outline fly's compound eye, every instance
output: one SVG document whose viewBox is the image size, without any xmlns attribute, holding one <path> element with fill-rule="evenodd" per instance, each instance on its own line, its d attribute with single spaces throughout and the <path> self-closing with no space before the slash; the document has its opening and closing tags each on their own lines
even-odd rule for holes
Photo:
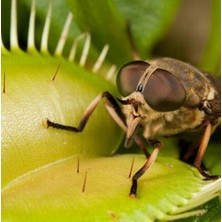
<svg viewBox="0 0 222 222">
<path fill-rule="evenodd" d="M 171 111 L 175 110 L 179 108 L 183 105 L 186 95 L 186 94 L 185 90 L 183 86 L 175 76 L 171 73 L 165 70 L 161 69 L 158 69 L 154 71 L 154 73 L 150 76 L 143 92 L 144 98 L 151 108 L 157 111 L 164 112 Z"/>
<path fill-rule="evenodd" d="M 127 96 L 136 90 L 137 85 L 141 77 L 145 71 L 149 66 L 150 65 L 146 62 L 142 61 L 135 61 L 128 63 L 123 66 L 118 73 L 117 78 L 117 87 L 122 96 Z"/>
</svg>

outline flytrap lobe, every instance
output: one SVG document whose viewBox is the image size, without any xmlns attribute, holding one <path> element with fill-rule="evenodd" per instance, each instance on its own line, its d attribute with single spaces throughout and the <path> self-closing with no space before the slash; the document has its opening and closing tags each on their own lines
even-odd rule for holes
<svg viewBox="0 0 222 222">
<path fill-rule="evenodd" d="M 105 62 L 109 47 L 105 45 L 95 62 L 90 61 L 91 67 L 87 65 L 92 43 L 90 33 L 83 33 L 74 39 L 67 58 L 63 58 L 64 49 L 71 24 L 74 16 L 69 13 L 57 44 L 52 54 L 48 51 L 51 19 L 53 15 L 53 1 L 49 4 L 39 50 L 35 47 L 35 30 L 36 2 L 32 1 L 28 35 L 27 52 L 20 49 L 17 34 L 16 1 L 12 0 L 12 6 L 11 33 L 16 34 L 11 40 L 10 51 L 2 45 L 3 55 L 7 54 L 16 60 L 5 59 L 3 67 L 3 80 L 2 84 L 3 102 L 11 112 L 2 112 L 8 123 L 3 123 L 5 131 L 3 145 L 3 191 L 3 214 L 6 219 L 11 217 L 20 218 L 24 213 L 24 207 L 32 218 L 48 215 L 53 220 L 55 219 L 53 211 L 55 205 L 64 210 L 64 202 L 72 218 L 80 214 L 82 209 L 87 208 L 86 219 L 96 214 L 101 221 L 111 214 L 112 218 L 123 219 L 147 221 L 164 220 L 172 220 L 206 214 L 206 209 L 191 210 L 218 196 L 220 188 L 220 179 L 206 181 L 201 179 L 211 179 L 213 176 L 202 170 L 201 163 L 211 135 L 219 120 L 220 106 L 219 88 L 211 76 L 200 71 L 190 65 L 174 59 L 164 58 L 148 61 L 139 60 L 130 62 L 124 65 L 119 69 L 117 77 L 117 88 L 122 96 L 117 98 L 114 89 L 105 83 L 98 82 L 97 86 L 92 91 L 92 85 L 98 80 L 88 75 L 88 70 L 92 76 L 98 73 Z M 194 134 L 197 130 L 202 134 L 201 141 L 194 164 L 201 173 L 203 177 L 193 168 L 169 157 L 162 158 L 157 156 L 161 152 L 162 144 L 158 139 L 162 136 L 176 136 L 182 132 Z M 135 142 L 146 156 L 129 155 L 115 156 L 110 158 L 101 156 L 113 155 L 123 137 L 122 131 L 126 133 L 126 146 Z M 114 64 L 104 75 L 104 79 L 112 79 L 116 69 Z M 11 61 L 18 61 L 19 57 L 24 66 L 11 66 Z M 84 42 L 82 51 L 79 56 L 78 47 L 80 42 Z M 146 141 L 152 146 L 153 151 L 149 154 Z M 13 57 L 10 52 L 25 56 L 22 62 L 22 56 Z M 85 154 L 91 154 L 96 157 L 86 159 Z M 18 101 L 13 108 L 11 101 L 13 91 L 13 101 Z M 98 105 L 105 99 L 105 108 Z M 57 213 L 64 218 L 64 212 L 58 210 Z M 91 209 L 86 205 L 90 198 Z M 36 202 L 35 193 L 41 201 Z M 25 67 L 30 63 L 30 68 Z M 17 156 L 12 151 L 16 150 Z M 38 57 L 37 61 L 32 61 Z M 75 211 L 74 206 L 78 206 Z"/>
</svg>

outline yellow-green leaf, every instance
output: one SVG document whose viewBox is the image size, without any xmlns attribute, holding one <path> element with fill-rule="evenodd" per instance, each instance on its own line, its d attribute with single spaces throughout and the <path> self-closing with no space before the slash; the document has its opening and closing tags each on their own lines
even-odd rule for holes
<svg viewBox="0 0 222 222">
<path fill-rule="evenodd" d="M 218 189 L 220 189 L 220 181 L 203 181 L 196 169 L 172 158 L 159 158 L 148 172 L 139 180 L 138 195 L 136 198 L 129 197 L 129 190 L 132 180 L 128 177 L 131 166 L 132 158 L 135 158 L 133 173 L 142 166 L 145 160 L 144 155 L 121 155 L 113 157 L 87 158 L 79 158 L 79 173 L 77 173 L 78 160 L 78 156 L 75 156 L 61 160 L 29 172 L 17 178 L 3 188 L 2 193 L 2 221 L 82 221 L 153 221 L 157 219 L 161 220 L 176 219 L 187 216 L 207 213 L 203 210 L 190 212 L 184 215 L 183 212 L 188 210 L 203 203 L 217 195 Z M 83 192 L 84 179 L 85 185 Z"/>
</svg>

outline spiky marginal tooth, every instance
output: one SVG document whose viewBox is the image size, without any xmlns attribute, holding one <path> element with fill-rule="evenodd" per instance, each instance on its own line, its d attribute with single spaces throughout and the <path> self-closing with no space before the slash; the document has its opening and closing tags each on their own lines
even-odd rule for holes
<svg viewBox="0 0 222 222">
<path fill-rule="evenodd" d="M 64 27 L 59 40 L 55 51 L 55 55 L 57 56 L 61 56 L 63 51 L 64 47 L 67 37 L 69 30 L 73 17 L 72 13 L 70 12 L 67 17 Z"/>
<path fill-rule="evenodd" d="M 34 52 L 32 51 L 36 52 L 37 51 L 35 45 L 35 17 L 36 13 L 35 0 L 32 0 L 31 10 L 30 15 L 29 23 L 28 36 L 28 41 L 27 48 L 28 52 Z"/>
<path fill-rule="evenodd" d="M 48 39 L 50 27 L 51 21 L 52 10 L 52 6 L 51 2 L 49 2 L 48 9 L 46 17 L 44 26 L 42 36 L 40 48 L 40 52 L 47 54 L 48 52 Z"/>
<path fill-rule="evenodd" d="M 106 79 L 109 80 L 111 80 L 113 78 L 114 74 L 115 73 L 117 68 L 116 69 L 116 65 L 112 65 L 108 71 L 106 75 Z"/>
<path fill-rule="evenodd" d="M 105 45 L 98 58 L 92 69 L 93 72 L 97 72 L 100 68 L 106 57 L 107 53 L 109 49 L 109 45 Z"/>
<path fill-rule="evenodd" d="M 218 196 L 221 188 L 221 179 L 219 179 L 215 181 L 211 183 L 210 183 L 202 188 L 201 189 L 200 191 L 193 195 L 195 196 L 190 200 L 188 201 L 190 202 L 182 207 L 178 208 L 179 209 L 175 212 L 177 213 L 184 212 L 189 210 L 195 207 L 199 206 L 204 203 L 205 203 L 214 198 Z"/>
<path fill-rule="evenodd" d="M 85 42 L 82 53 L 80 57 L 79 65 L 84 68 L 88 56 L 91 42 L 91 37 L 89 33 L 84 33 L 76 38 L 70 51 L 68 60 L 73 62 L 76 54 L 77 45 L 79 41 L 85 38 Z M 12 51 L 16 49 L 16 51 L 20 50 L 18 41 L 17 18 L 17 0 L 11 0 L 11 13 L 10 36 L 10 48 Z M 35 29 L 36 1 L 32 0 L 32 3 L 29 23 L 28 36 L 27 50 L 30 52 L 36 52 L 37 50 L 35 46 Z M 47 14 L 44 26 L 40 48 L 40 52 L 43 53 L 48 54 L 48 42 L 51 19 L 52 11 L 52 6 L 51 2 L 49 2 Z M 69 30 L 73 17 L 72 13 L 70 12 L 67 17 L 64 27 L 55 50 L 54 55 L 58 56 L 62 56 L 63 49 L 66 42 Z M 99 56 L 92 69 L 93 72 L 98 72 L 102 65 L 106 57 L 109 47 L 108 45 L 105 45 Z M 115 65 L 113 65 L 108 72 L 105 79 L 109 80 L 111 79 L 116 69 Z M 3 51 L 5 48 L 3 42 L 0 43 Z"/>
<path fill-rule="evenodd" d="M 84 67 L 86 62 L 89 51 L 90 46 L 91 42 L 91 37 L 89 33 L 84 34 L 86 35 L 85 43 L 84 46 L 82 54 L 80 58 L 80 60 L 79 65 L 83 67 Z"/>
<path fill-rule="evenodd" d="M 204 209 L 200 209 L 192 211 L 188 211 L 203 204 L 214 198 L 219 196 L 220 195 L 221 179 L 219 179 L 210 184 L 204 186 L 199 192 L 193 194 L 193 197 L 183 206 L 178 208 L 174 213 L 174 215 L 166 215 L 165 214 L 164 219 L 168 221 L 172 221 L 189 217 L 194 216 L 202 215 L 206 213 L 206 210 Z"/>
<path fill-rule="evenodd" d="M 80 35 L 74 39 L 71 49 L 69 55 L 68 60 L 70 61 L 74 61 L 75 58 L 78 45 L 79 42 L 86 37 L 86 33 L 84 33 Z"/>
<path fill-rule="evenodd" d="M 204 215 L 207 211 L 204 209 L 199 209 L 201 210 L 196 210 L 188 212 L 183 213 L 176 215 L 168 215 L 164 216 L 164 222 L 165 220 L 168 221 L 173 221 L 187 218 L 195 216 L 199 216 Z"/>
<path fill-rule="evenodd" d="M 18 41 L 17 26 L 17 2 L 16 0 L 12 0 L 11 3 L 11 15 L 10 32 L 10 48 L 11 50 L 15 49 L 19 49 Z"/>
</svg>

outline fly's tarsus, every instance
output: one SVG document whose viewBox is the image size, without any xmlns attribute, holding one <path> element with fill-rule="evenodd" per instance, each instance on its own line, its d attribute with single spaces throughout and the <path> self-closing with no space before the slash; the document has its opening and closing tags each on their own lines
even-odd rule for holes
<svg viewBox="0 0 222 222">
<path fill-rule="evenodd" d="M 137 193 L 138 179 L 152 166 L 156 159 L 158 155 L 159 151 L 161 147 L 161 143 L 159 141 L 155 140 L 153 140 L 153 145 L 154 149 L 150 155 L 150 156 L 146 161 L 144 165 L 135 173 L 132 179 L 132 183 L 130 191 L 130 197 L 136 197 Z"/>
<path fill-rule="evenodd" d="M 48 129 L 50 127 L 63 130 L 76 132 L 80 132 L 80 130 L 78 130 L 78 128 L 70 126 L 64 125 L 50 121 L 49 119 L 46 119 L 46 125 Z"/>
</svg>

